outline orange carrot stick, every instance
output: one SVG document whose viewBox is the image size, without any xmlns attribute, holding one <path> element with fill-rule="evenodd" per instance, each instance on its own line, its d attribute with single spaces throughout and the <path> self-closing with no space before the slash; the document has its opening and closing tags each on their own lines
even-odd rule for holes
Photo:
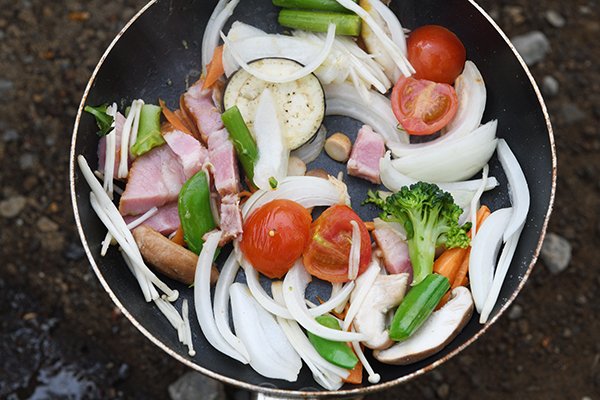
<svg viewBox="0 0 600 400">
<path fill-rule="evenodd" d="M 207 66 L 207 72 L 204 81 L 203 85 L 203 89 L 209 88 L 223 75 L 224 71 L 223 60 L 222 62 L 223 54 L 223 45 L 216 47 L 213 54 L 213 58 Z"/>
<path fill-rule="evenodd" d="M 184 234 L 183 229 L 181 224 L 180 224 L 177 230 L 175 235 L 170 240 L 177 244 L 183 246 L 184 244 Z"/>
<path fill-rule="evenodd" d="M 456 274 L 464 259 L 467 252 L 467 248 L 462 248 L 458 247 L 445 250 L 434 262 L 433 271 L 438 274 L 445 276 L 451 284 L 454 282 Z"/>
<path fill-rule="evenodd" d="M 352 384 L 360 384 L 362 383 L 363 373 L 363 364 L 359 361 L 358 361 L 354 368 L 350 371 L 350 373 L 347 378 L 343 379 L 344 382 Z"/>
<path fill-rule="evenodd" d="M 163 114 L 167 120 L 174 128 L 191 136 L 193 136 L 192 132 L 188 128 L 174 112 L 168 109 L 165 103 L 162 99 L 159 99 L 159 103 Z"/>
</svg>

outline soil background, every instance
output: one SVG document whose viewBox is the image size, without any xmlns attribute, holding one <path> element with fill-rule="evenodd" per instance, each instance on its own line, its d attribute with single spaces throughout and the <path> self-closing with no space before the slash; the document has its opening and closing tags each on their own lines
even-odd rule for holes
<svg viewBox="0 0 600 400">
<path fill-rule="evenodd" d="M 0 212 L 0 398 L 168 398 L 167 387 L 187 370 L 152 345 L 115 309 L 89 267 L 74 227 L 68 187 L 68 151 L 73 121 L 81 94 L 95 64 L 114 35 L 145 1 L 141 0 L 81 1 L 0 0 Z M 551 51 L 530 69 L 538 82 L 551 75 L 559 84 L 558 94 L 546 98 L 554 127 L 559 161 L 558 190 L 549 230 L 566 238 L 572 246 L 573 257 L 567 270 L 553 275 L 540 261 L 512 309 L 490 331 L 461 354 L 430 373 L 387 392 L 373 395 L 368 399 L 498 399 L 517 398 L 540 399 L 600 399 L 600 277 L 598 269 L 600 190 L 600 68 L 600 3 L 596 0 L 569 0 L 510 1 L 482 0 L 481 4 L 511 37 L 534 30 L 542 31 L 550 41 Z M 558 12 L 566 22 L 561 28 L 549 23 L 547 13 L 551 10 Z M 243 398 L 242 394 L 227 388 L 228 397 Z"/>
</svg>

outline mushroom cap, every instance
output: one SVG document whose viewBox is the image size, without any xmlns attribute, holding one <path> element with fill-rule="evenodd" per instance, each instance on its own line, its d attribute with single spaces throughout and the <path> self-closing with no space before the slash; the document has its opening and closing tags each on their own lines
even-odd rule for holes
<svg viewBox="0 0 600 400">
<path fill-rule="evenodd" d="M 470 291 L 465 287 L 460 286 L 452 290 L 451 299 L 440 309 L 434 312 L 418 330 L 407 340 L 400 342 L 385 350 L 377 350 L 373 352 L 374 357 L 379 361 L 387 364 L 406 365 L 422 360 L 438 352 L 454 339 L 470 319 L 473 311 L 473 300 Z"/>
</svg>

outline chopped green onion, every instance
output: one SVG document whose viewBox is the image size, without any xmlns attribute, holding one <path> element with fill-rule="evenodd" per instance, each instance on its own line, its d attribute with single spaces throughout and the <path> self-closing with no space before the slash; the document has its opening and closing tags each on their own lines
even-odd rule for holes
<svg viewBox="0 0 600 400">
<path fill-rule="evenodd" d="M 278 21 L 280 25 L 291 28 L 315 32 L 327 32 L 329 24 L 332 23 L 336 25 L 336 34 L 341 35 L 345 35 L 358 36 L 361 31 L 361 19 L 357 15 L 329 12 L 323 12 L 303 10 L 282 9 L 279 14 Z"/>
<path fill-rule="evenodd" d="M 274 177 L 270 177 L 269 180 L 269 184 L 272 189 L 276 189 L 278 185 L 278 181 Z"/>
<path fill-rule="evenodd" d="M 93 115 L 95 118 L 99 131 L 97 132 L 98 136 L 103 136 L 109 133 L 111 129 L 114 118 L 107 114 L 108 105 L 104 104 L 99 106 L 94 107 L 90 106 L 85 106 L 84 111 L 85 111 Z"/>
</svg>

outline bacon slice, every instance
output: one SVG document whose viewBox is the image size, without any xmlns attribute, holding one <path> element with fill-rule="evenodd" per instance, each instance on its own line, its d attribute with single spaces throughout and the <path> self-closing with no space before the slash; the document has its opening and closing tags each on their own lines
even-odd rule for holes
<svg viewBox="0 0 600 400">
<path fill-rule="evenodd" d="M 385 146 L 383 138 L 380 135 L 373 131 L 371 127 L 367 125 L 363 125 L 359 132 L 356 140 L 353 146 L 351 154 L 347 164 L 347 171 L 349 175 L 355 176 L 377 184 L 381 183 L 380 178 L 379 162 L 385 152 Z"/>
</svg>

